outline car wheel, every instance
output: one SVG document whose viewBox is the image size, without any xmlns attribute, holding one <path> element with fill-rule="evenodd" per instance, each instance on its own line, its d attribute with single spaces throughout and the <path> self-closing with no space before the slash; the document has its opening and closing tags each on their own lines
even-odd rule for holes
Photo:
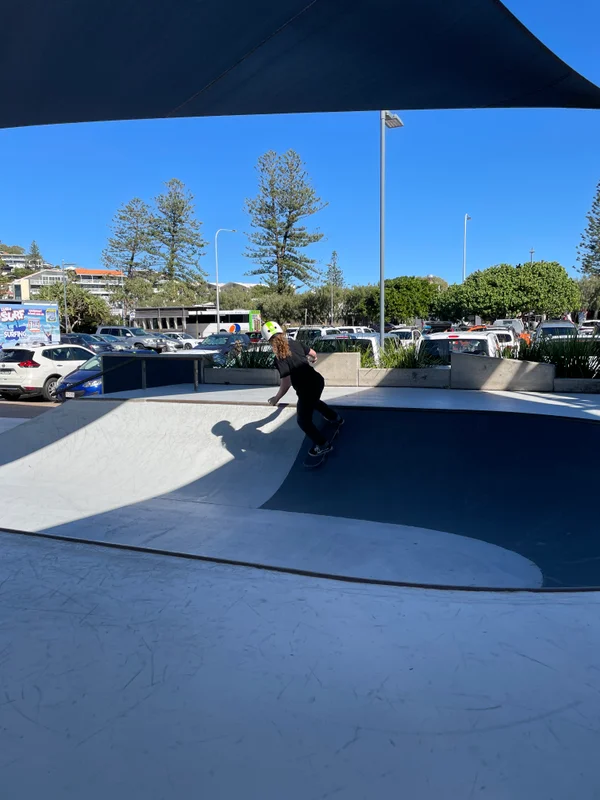
<svg viewBox="0 0 600 800">
<path fill-rule="evenodd" d="M 55 402 L 57 398 L 57 386 L 59 378 L 56 376 L 47 379 L 44 384 L 42 392 L 43 398 L 47 401 L 51 402 Z"/>
<path fill-rule="evenodd" d="M 192 345 L 190 343 L 186 343 L 184 346 L 184 349 L 189 350 L 193 349 L 192 348 Z"/>
<path fill-rule="evenodd" d="M 137 343 L 134 344 L 134 348 L 137 349 L 146 349 L 142 343 L 137 342 Z"/>
</svg>

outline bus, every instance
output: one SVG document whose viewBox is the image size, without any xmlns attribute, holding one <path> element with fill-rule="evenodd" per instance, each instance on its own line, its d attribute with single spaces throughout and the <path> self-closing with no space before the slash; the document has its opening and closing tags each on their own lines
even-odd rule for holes
<svg viewBox="0 0 600 800">
<path fill-rule="evenodd" d="M 206 305 L 138 308 L 130 314 L 130 324 L 135 325 L 149 331 L 185 332 L 197 339 L 205 338 L 211 334 L 222 331 L 234 333 L 239 332 L 259 332 L 261 328 L 261 319 L 260 312 L 256 310 L 237 309 L 231 310 L 221 310 L 219 316 L 219 323 L 217 327 L 216 309 L 214 304 Z"/>
</svg>

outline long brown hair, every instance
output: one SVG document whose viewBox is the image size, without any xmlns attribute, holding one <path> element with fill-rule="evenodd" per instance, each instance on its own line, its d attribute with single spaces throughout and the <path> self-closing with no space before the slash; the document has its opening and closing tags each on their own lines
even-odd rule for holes
<svg viewBox="0 0 600 800">
<path fill-rule="evenodd" d="M 276 334 L 271 339 L 271 344 L 276 357 L 278 359 L 282 360 L 287 358 L 291 352 L 286 334 Z"/>
</svg>

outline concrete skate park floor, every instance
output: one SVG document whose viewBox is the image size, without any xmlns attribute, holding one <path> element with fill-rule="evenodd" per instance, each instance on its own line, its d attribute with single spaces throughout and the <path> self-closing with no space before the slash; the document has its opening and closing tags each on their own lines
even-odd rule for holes
<svg viewBox="0 0 600 800">
<path fill-rule="evenodd" d="M 544 414 L 506 414 L 493 411 L 344 407 L 345 425 L 334 452 L 322 469 L 312 472 L 302 466 L 307 447 L 295 423 L 293 408 L 170 402 L 75 401 L 1 435 L 0 498 L 3 528 L 61 536 L 344 577 L 414 584 L 495 588 L 586 587 L 600 585 L 600 547 L 592 532 L 596 521 L 590 502 L 597 484 L 593 472 L 564 469 L 555 474 L 556 454 L 568 452 L 576 441 L 586 441 L 594 453 L 600 429 L 589 417 L 566 417 Z M 518 453 L 523 453 L 523 474 L 518 471 Z M 30 503 L 32 481 L 35 485 L 36 505 Z M 534 468 L 525 468 L 534 452 Z"/>
<path fill-rule="evenodd" d="M 344 409 L 347 420 L 336 451 L 321 472 L 299 472 L 297 462 L 305 446 L 291 410 L 225 405 L 86 401 L 68 404 L 0 435 L 0 506 L 3 518 L 47 536 L 79 536 L 100 546 L 0 532 L 0 764 L 3 798 L 27 800 L 43 797 L 64 800 L 186 800 L 196 796 L 214 800 L 398 799 L 505 798 L 512 800 L 599 800 L 600 779 L 595 768 L 600 716 L 600 681 L 596 654 L 600 633 L 598 592 L 518 592 L 519 586 L 539 587 L 549 577 L 515 548 L 537 546 L 533 538 L 510 541 L 513 551 L 469 534 L 340 516 L 368 504 L 433 515 L 448 527 L 461 511 L 452 486 L 481 514 L 485 509 L 475 498 L 485 470 L 471 470 L 479 483 L 469 483 L 464 449 L 447 464 L 447 450 L 462 434 L 481 453 L 483 437 L 513 435 L 499 419 L 515 415 L 377 410 Z M 295 564 L 300 568 L 335 567 L 349 575 L 450 579 L 480 585 L 489 580 L 511 592 L 439 590 L 353 583 L 172 557 L 176 553 L 228 553 Z M 544 457 L 568 434 L 595 444 L 596 425 L 578 419 L 546 419 L 547 423 L 576 423 L 577 428 L 531 428 L 538 447 L 545 444 Z M 442 482 L 438 495 L 421 494 L 406 504 L 415 484 L 406 471 Z M 312 513 L 263 507 L 302 495 L 312 499 Z M 424 453 L 414 442 L 426 427 L 433 453 Z M 360 440 L 384 428 L 384 435 L 369 451 Z M 382 494 L 369 489 L 380 480 L 381 455 L 387 460 Z M 499 495 L 487 494 L 495 513 L 507 514 Z M 163 548 L 172 555 L 127 550 L 133 546 Z M 343 495 L 335 517 L 324 505 Z M 521 502 L 528 521 L 535 518 L 534 507 Z M 405 450 L 390 444 L 401 432 Z M 578 530 L 592 525 L 578 514 Z M 499 536 L 500 522 L 485 529 Z M 512 439 L 489 446 L 514 447 Z M 334 491 L 319 493 L 334 478 Z M 455 510 L 441 517 L 440 504 Z M 486 449 L 486 465 L 496 456 Z"/>
</svg>

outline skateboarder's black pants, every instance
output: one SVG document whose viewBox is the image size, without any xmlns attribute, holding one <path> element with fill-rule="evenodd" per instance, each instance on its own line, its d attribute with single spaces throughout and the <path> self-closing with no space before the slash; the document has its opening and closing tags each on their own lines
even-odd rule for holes
<svg viewBox="0 0 600 800">
<path fill-rule="evenodd" d="M 327 440 L 314 424 L 313 419 L 313 415 L 315 411 L 319 412 L 326 420 L 333 422 L 338 418 L 337 413 L 323 402 L 320 398 L 325 384 L 319 382 L 309 391 L 304 391 L 298 394 L 297 411 L 297 422 L 302 431 L 312 440 L 315 445 L 323 446 Z"/>
</svg>

